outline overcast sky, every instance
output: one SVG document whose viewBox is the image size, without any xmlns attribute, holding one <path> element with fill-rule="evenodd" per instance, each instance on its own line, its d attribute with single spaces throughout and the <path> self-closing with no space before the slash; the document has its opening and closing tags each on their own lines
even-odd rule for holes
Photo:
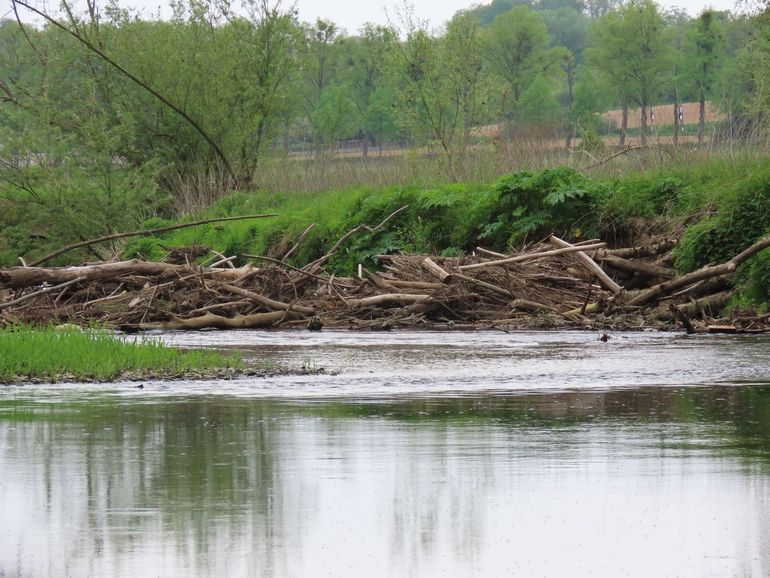
<svg viewBox="0 0 770 578">
<path fill-rule="evenodd" d="M 299 12 L 300 19 L 304 21 L 315 21 L 316 18 L 321 17 L 331 20 L 350 32 L 356 32 L 365 22 L 387 23 L 386 11 L 392 18 L 401 4 L 392 0 L 361 0 L 357 1 L 343 0 L 297 0 L 295 4 Z M 492 1 L 464 0 L 413 0 L 412 4 L 416 15 L 420 20 L 428 20 L 435 28 L 448 20 L 459 10 L 468 8 L 476 4 L 488 4 Z M 734 0 L 679 0 L 675 2 L 657 2 L 664 8 L 678 7 L 686 10 L 692 15 L 696 15 L 706 6 L 721 10 L 734 9 Z"/>
<path fill-rule="evenodd" d="M 396 13 L 402 4 L 401 0 L 295 0 L 294 4 L 299 12 L 300 21 L 313 22 L 320 17 L 330 20 L 351 33 L 355 33 L 365 22 L 387 23 L 389 14 L 392 21 L 397 22 Z M 432 27 L 439 27 L 449 19 L 460 9 L 468 8 L 475 4 L 487 4 L 492 1 L 456 0 L 411 0 L 415 15 L 420 20 L 428 21 Z M 674 2 L 657 2 L 664 8 L 680 7 L 685 9 L 692 15 L 696 15 L 706 6 L 721 10 L 734 9 L 734 0 L 678 0 Z M 163 12 L 167 12 L 168 0 L 118 0 L 120 5 L 133 7 L 141 10 L 148 16 L 156 14 L 161 6 Z M 0 17 L 7 14 L 10 18 L 10 0 L 0 0 Z M 31 4 L 41 6 L 56 6 L 58 2 L 51 0 L 28 0 Z M 284 0 L 284 6 L 291 6 L 291 0 Z M 76 5 L 83 2 L 75 0 Z M 103 4 L 103 0 L 98 1 Z"/>
</svg>

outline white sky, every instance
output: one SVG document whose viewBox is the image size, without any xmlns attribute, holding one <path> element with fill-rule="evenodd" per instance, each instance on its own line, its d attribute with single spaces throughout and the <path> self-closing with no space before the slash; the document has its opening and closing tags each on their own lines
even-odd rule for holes
<svg viewBox="0 0 770 578">
<path fill-rule="evenodd" d="M 351 33 L 355 33 L 365 22 L 384 23 L 388 21 L 388 14 L 397 22 L 396 13 L 403 4 L 400 0 L 295 0 L 294 4 L 299 12 L 300 21 L 314 22 L 318 16 L 330 20 Z M 432 27 L 439 27 L 449 19 L 460 9 L 468 8 L 476 4 L 488 4 L 492 0 L 410 0 L 415 16 L 420 20 L 428 21 Z M 706 6 L 721 10 L 734 9 L 735 0 L 678 0 L 673 2 L 659 1 L 659 5 L 665 8 L 679 7 L 685 9 L 692 15 L 696 15 Z M 161 13 L 167 13 L 168 0 L 118 0 L 120 5 L 141 9 L 147 17 L 156 14 L 162 6 Z M 0 17 L 11 17 L 10 8 L 10 0 L 0 0 Z M 46 5 L 54 8 L 59 4 L 54 0 L 28 0 L 30 4 L 41 6 Z M 291 6 L 292 0 L 284 0 L 284 6 Z M 78 0 L 73 1 L 78 4 Z"/>
<path fill-rule="evenodd" d="M 387 23 L 386 11 L 393 17 L 401 4 L 392 0 L 296 0 L 295 4 L 299 12 L 300 20 L 313 22 L 318 16 L 331 20 L 351 33 L 357 31 L 365 22 Z M 486 1 L 472 0 L 415 0 L 411 2 L 416 17 L 420 20 L 428 20 L 434 28 L 440 26 L 452 17 L 458 10 L 465 9 L 477 4 L 490 4 L 491 0 Z M 659 6 L 666 8 L 676 7 L 683 8 L 692 15 L 696 15 L 707 6 L 720 10 L 734 10 L 735 0 L 679 0 L 675 2 L 658 1 Z"/>
</svg>

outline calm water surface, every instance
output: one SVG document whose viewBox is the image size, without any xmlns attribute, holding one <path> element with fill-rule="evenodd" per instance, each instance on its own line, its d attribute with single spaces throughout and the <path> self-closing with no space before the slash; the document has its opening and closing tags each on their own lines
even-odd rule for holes
<svg viewBox="0 0 770 578">
<path fill-rule="evenodd" d="M 0 578 L 83 576 L 105 577 L 506 576 L 671 576 L 770 577 L 770 338 L 685 337 L 655 334 L 617 334 L 604 344 L 592 333 L 320 333 L 219 332 L 161 335 L 179 346 L 236 348 L 294 366 L 322 367 L 340 374 L 226 381 L 95 385 L 43 385 L 0 389 Z"/>
</svg>

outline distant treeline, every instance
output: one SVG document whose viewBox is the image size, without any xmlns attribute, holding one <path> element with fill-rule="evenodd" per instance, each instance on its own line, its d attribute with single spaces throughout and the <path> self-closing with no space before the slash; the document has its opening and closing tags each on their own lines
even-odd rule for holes
<svg viewBox="0 0 770 578">
<path fill-rule="evenodd" d="M 79 5 L 65 1 L 58 13 L 41 12 L 35 3 L 12 0 L 22 22 L 34 16 L 43 26 L 19 25 L 15 20 L 0 21 L 0 156 L 5 164 L 71 164 L 79 170 L 107 171 L 118 160 L 168 190 L 176 176 L 193 168 L 247 187 L 258 182 L 259 166 L 267 154 L 297 151 L 322 155 L 345 142 L 354 142 L 364 150 L 385 145 L 432 146 L 445 161 L 449 176 L 461 179 L 463 153 L 480 138 L 472 128 L 498 122 L 514 129 L 534 123 L 567 140 L 607 128 L 596 116 L 607 109 L 642 109 L 640 134 L 643 143 L 649 131 L 649 109 L 653 104 L 714 101 L 731 121 L 760 118 L 767 101 L 768 27 L 766 13 L 736 14 L 706 10 L 694 19 L 679 9 L 668 10 L 648 0 L 621 3 L 611 0 L 500 0 L 456 14 L 441 30 L 430 30 L 405 8 L 389 26 L 371 24 L 349 34 L 327 19 L 305 24 L 278 1 L 248 0 L 239 6 L 218 0 L 184 0 L 173 3 L 173 17 L 166 21 L 147 20 L 112 3 Z"/>
<path fill-rule="evenodd" d="M 47 248 L 137 228 L 153 217 L 170 218 L 204 209 L 234 191 L 269 190 L 288 193 L 388 184 L 441 184 L 450 181 L 493 180 L 505 171 L 570 163 L 581 167 L 614 157 L 597 133 L 609 130 L 621 143 L 626 134 L 622 112 L 611 126 L 598 116 L 605 110 L 637 111 L 632 136 L 645 142 L 651 105 L 666 105 L 669 124 L 679 102 L 711 103 L 724 118 L 700 126 L 714 135 L 722 122 L 736 138 L 760 133 L 770 86 L 770 23 L 767 9 L 739 13 L 705 11 L 695 18 L 645 0 L 622 3 L 545 0 L 532 3 L 504 0 L 458 13 L 440 30 L 430 29 L 405 8 L 387 25 L 368 25 L 348 34 L 326 19 L 305 24 L 279 0 L 247 0 L 232 6 L 228 0 L 174 0 L 172 17 L 164 21 L 143 18 L 113 2 L 63 0 L 59 12 L 45 12 L 29 0 L 12 0 L 10 18 L 0 22 L 0 261 L 9 264 Z M 355 148 L 372 160 L 340 158 L 332 154 L 340 148 Z M 682 131 L 657 119 L 655 131 L 675 137 Z M 91 249 L 94 258 L 108 258 L 122 249 L 116 245 L 110 251 Z M 686 116 L 690 141 L 698 130 L 693 111 Z M 375 155 L 382 146 L 400 149 L 398 156 Z"/>
</svg>

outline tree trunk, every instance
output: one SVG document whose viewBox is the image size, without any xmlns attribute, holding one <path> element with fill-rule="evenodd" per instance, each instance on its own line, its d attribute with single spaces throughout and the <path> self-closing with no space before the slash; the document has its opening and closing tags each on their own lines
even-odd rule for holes
<svg viewBox="0 0 770 578">
<path fill-rule="evenodd" d="M 641 143 L 642 147 L 647 145 L 647 129 L 648 125 L 647 112 L 647 106 L 642 104 L 641 111 L 641 124 L 640 129 Z"/>
<path fill-rule="evenodd" d="M 621 129 L 619 141 L 619 146 L 625 146 L 626 137 L 626 133 L 628 125 L 628 116 L 629 112 L 628 107 L 628 103 L 624 101 L 622 109 L 622 116 Z"/>
<path fill-rule="evenodd" d="M 679 116 L 678 112 L 679 108 L 679 102 L 677 97 L 675 100 L 673 111 L 674 117 L 674 124 L 673 143 L 675 147 L 678 146 L 680 126 Z"/>
<path fill-rule="evenodd" d="M 705 130 L 705 106 L 706 102 L 705 97 L 705 92 L 701 91 L 700 95 L 699 104 L 699 122 L 698 145 L 700 146 L 704 143 Z"/>
</svg>

